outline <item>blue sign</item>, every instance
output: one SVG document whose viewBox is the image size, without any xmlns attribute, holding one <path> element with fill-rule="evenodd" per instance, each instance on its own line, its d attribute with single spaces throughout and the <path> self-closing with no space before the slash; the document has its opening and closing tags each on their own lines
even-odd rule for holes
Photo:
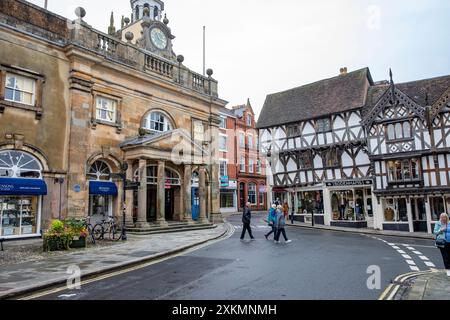
<svg viewBox="0 0 450 320">
<path fill-rule="evenodd" d="M 44 180 L 36 179 L 30 179 L 8 178 L 0 178 L 0 195 L 47 195 L 47 186 Z"/>
<path fill-rule="evenodd" d="M 81 186 L 77 184 L 77 185 L 74 186 L 73 189 L 74 192 L 79 193 L 81 192 Z"/>
<path fill-rule="evenodd" d="M 98 195 L 113 196 L 117 196 L 118 194 L 118 190 L 116 184 L 111 182 L 91 181 L 89 183 L 89 189 L 90 195 Z"/>
<path fill-rule="evenodd" d="M 221 187 L 229 187 L 229 177 L 227 176 L 222 176 L 220 180 L 221 182 Z"/>
</svg>

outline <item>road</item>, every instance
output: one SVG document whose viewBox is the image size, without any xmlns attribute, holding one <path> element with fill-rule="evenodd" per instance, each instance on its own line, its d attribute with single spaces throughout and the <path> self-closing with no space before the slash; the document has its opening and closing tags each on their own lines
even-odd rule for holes
<svg viewBox="0 0 450 320">
<path fill-rule="evenodd" d="M 61 291 L 40 297 L 36 299 L 51 300 L 129 299 L 134 300 L 201 300 L 206 299 L 231 300 L 295 300 L 311 299 L 352 300 L 370 300 L 377 299 L 392 280 L 399 275 L 416 270 L 427 270 L 431 267 L 443 268 L 440 253 L 433 246 L 433 241 L 388 237 L 373 237 L 365 235 L 316 230 L 293 227 L 287 229 L 288 237 L 294 241 L 290 244 L 276 244 L 265 239 L 264 235 L 268 230 L 260 215 L 253 218 L 254 231 L 257 241 L 244 243 L 239 240 L 241 229 L 239 216 L 233 216 L 227 220 L 236 227 L 236 232 L 227 239 L 157 264 L 83 285 L 81 290 Z M 381 273 L 381 289 L 369 289 L 366 282 L 370 275 L 366 272 L 370 266 L 379 266 Z"/>
</svg>

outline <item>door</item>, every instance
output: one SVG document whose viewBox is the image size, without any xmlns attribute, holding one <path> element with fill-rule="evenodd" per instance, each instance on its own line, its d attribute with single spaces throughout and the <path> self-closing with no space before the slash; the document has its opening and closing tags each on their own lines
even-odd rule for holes
<svg viewBox="0 0 450 320">
<path fill-rule="evenodd" d="M 165 192 L 165 218 L 167 221 L 171 221 L 173 220 L 174 212 L 174 189 L 172 188 L 170 189 L 166 189 Z"/>
<path fill-rule="evenodd" d="M 366 218 L 368 226 L 368 228 L 374 229 L 374 218 L 373 205 L 373 201 L 371 196 L 366 196 Z"/>
<path fill-rule="evenodd" d="M 152 185 L 148 185 L 147 188 L 147 221 L 149 222 L 153 222 L 157 220 L 157 187 Z"/>
<path fill-rule="evenodd" d="M 192 219 L 195 221 L 197 221 L 199 217 L 200 211 L 200 207 L 199 188 L 192 188 L 191 196 L 192 198 Z"/>
<path fill-rule="evenodd" d="M 245 207 L 247 200 L 246 202 L 245 195 L 245 183 L 241 183 L 240 186 L 239 192 L 240 196 L 240 209 L 243 209 Z"/>
</svg>

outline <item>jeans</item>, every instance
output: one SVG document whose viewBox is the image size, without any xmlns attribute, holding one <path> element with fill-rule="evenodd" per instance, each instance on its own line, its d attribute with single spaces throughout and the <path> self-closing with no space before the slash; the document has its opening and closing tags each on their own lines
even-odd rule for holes
<svg viewBox="0 0 450 320">
<path fill-rule="evenodd" d="M 439 248 L 441 252 L 442 255 L 445 268 L 445 269 L 450 270 L 450 243 L 446 243 L 445 248 Z"/>
<path fill-rule="evenodd" d="M 272 227 L 271 225 L 272 229 L 267 235 L 266 233 L 266 237 L 268 237 L 272 234 L 274 234 L 275 237 L 277 233 L 277 231 L 276 227 L 272 225 Z"/>
<path fill-rule="evenodd" d="M 285 228 L 279 228 L 277 232 L 275 237 L 275 241 L 279 241 L 281 233 L 282 235 L 283 233 L 283 236 L 285 240 L 285 241 L 289 241 L 288 240 L 286 233 Z"/>
<path fill-rule="evenodd" d="M 247 230 L 249 234 L 251 239 L 254 239 L 252 232 L 251 226 L 250 223 L 244 223 L 243 228 L 242 234 L 241 236 L 241 240 L 244 240 L 246 232 Z"/>
</svg>

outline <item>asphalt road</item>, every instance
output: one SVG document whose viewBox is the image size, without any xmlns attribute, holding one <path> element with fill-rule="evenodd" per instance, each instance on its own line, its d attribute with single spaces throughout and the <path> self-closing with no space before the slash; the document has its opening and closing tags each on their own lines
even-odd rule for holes
<svg viewBox="0 0 450 320">
<path fill-rule="evenodd" d="M 231 238 L 157 264 L 134 271 L 83 285 L 81 290 L 64 291 L 40 297 L 45 300 L 104 300 L 113 299 L 150 300 L 183 300 L 187 299 L 198 300 L 210 299 L 227 300 L 285 300 L 321 299 L 344 300 L 377 299 L 393 278 L 416 269 L 427 270 L 434 265 L 439 268 L 443 268 L 440 253 L 433 246 L 433 241 L 388 237 L 375 237 L 356 234 L 314 230 L 292 227 L 287 228 L 288 237 L 294 241 L 290 244 L 277 244 L 265 240 L 264 235 L 268 230 L 261 216 L 254 217 L 252 222 L 257 242 L 241 242 L 239 238 L 242 230 L 239 216 L 234 216 L 228 219 L 237 229 Z M 369 289 L 366 282 L 370 276 L 367 272 L 370 266 L 377 266 L 381 272 L 381 289 Z"/>
</svg>

